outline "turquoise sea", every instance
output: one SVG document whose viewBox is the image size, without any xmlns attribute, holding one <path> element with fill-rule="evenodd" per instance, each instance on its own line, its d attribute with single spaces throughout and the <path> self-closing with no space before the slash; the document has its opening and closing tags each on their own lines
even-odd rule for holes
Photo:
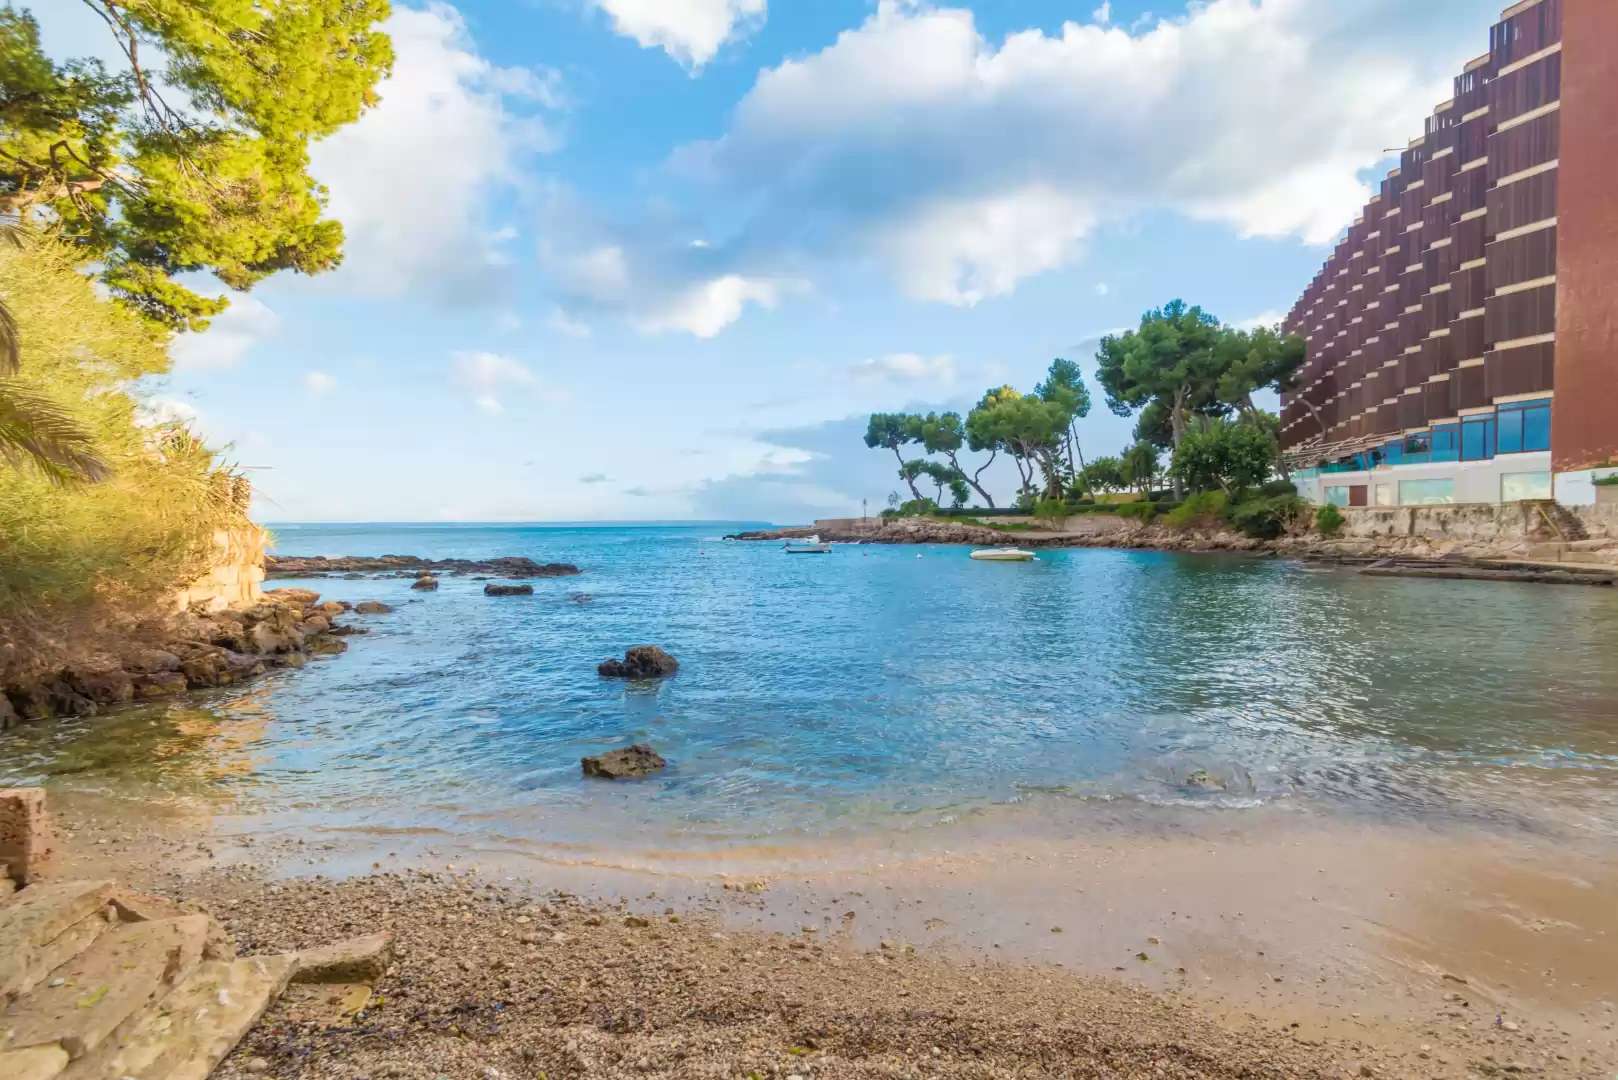
<svg viewBox="0 0 1618 1080">
<path fill-rule="evenodd" d="M 439 829 L 567 846 L 616 844 L 672 850 L 828 841 L 897 829 L 936 828 L 1005 808 L 1185 807 L 1235 815 L 1264 804 L 1338 815 L 1491 822 L 1515 828 L 1611 831 L 1618 818 L 1618 595 L 1603 589 L 1367 578 L 1278 560 L 1102 550 L 1044 551 L 1033 564 L 976 564 L 962 547 L 837 546 L 830 555 L 787 556 L 777 544 L 721 541 L 735 526 L 277 525 L 275 550 L 286 555 L 409 554 L 438 558 L 516 555 L 580 565 L 582 576 L 538 582 L 533 598 L 486 599 L 477 581 L 447 577 L 436 594 L 413 593 L 403 579 L 293 581 L 331 598 L 394 604 L 345 655 L 204 700 L 22 730 L 2 745 L 0 784 L 44 779 L 63 787 L 233 796 L 240 807 L 345 830 Z M 631 742 L 650 742 L 672 762 L 662 776 L 621 786 L 581 778 L 579 757 Z M 641 643 L 663 645 L 682 661 L 679 675 L 655 684 L 599 679 L 596 663 Z"/>
</svg>

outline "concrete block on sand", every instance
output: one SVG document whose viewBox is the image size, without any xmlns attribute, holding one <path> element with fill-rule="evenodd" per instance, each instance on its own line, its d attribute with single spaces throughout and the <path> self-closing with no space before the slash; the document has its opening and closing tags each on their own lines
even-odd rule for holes
<svg viewBox="0 0 1618 1080">
<path fill-rule="evenodd" d="M 45 792 L 40 788 L 0 789 L 0 861 L 7 876 L 20 887 L 37 878 L 41 869 L 49 859 L 52 850 L 50 825 L 45 805 Z"/>
<path fill-rule="evenodd" d="M 383 932 L 336 943 L 328 946 L 300 951 L 296 954 L 297 969 L 292 981 L 300 983 L 374 983 L 384 975 L 395 954 L 392 933 Z"/>
</svg>

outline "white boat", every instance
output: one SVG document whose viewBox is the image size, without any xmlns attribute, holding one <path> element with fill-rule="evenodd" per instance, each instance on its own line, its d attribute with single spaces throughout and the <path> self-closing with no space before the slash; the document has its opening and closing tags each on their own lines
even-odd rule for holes
<svg viewBox="0 0 1618 1080">
<path fill-rule="evenodd" d="M 831 552 L 832 546 L 829 542 L 822 542 L 817 534 L 795 541 L 789 540 L 783 547 L 787 554 L 822 554 Z"/>
<path fill-rule="evenodd" d="M 1033 561 L 1037 558 L 1033 552 L 1015 548 L 975 549 L 970 556 L 973 560 L 986 561 L 1019 562 Z"/>
</svg>

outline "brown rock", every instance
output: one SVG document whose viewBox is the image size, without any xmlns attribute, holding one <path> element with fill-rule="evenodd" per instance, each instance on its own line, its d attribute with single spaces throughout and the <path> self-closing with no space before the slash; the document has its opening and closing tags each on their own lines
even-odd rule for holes
<svg viewBox="0 0 1618 1080">
<path fill-rule="evenodd" d="M 136 675 L 148 675 L 163 672 L 174 672 L 179 670 L 180 658 L 172 652 L 160 649 L 135 649 L 121 658 L 121 664 L 126 671 Z"/>
<path fill-rule="evenodd" d="M 297 588 L 284 588 L 264 591 L 264 599 L 277 603 L 291 604 L 301 606 L 313 605 L 319 601 L 319 594 L 307 589 Z"/>
<path fill-rule="evenodd" d="M 374 601 L 365 601 L 357 604 L 354 609 L 356 614 L 365 615 L 378 615 L 391 613 L 393 609 L 385 603 Z"/>
<path fill-rule="evenodd" d="M 308 647 L 310 652 L 317 656 L 326 655 L 340 655 L 348 650 L 347 643 L 339 639 L 328 636 L 319 636 L 310 641 Z"/>
<path fill-rule="evenodd" d="M 636 679 L 644 679 L 671 675 L 678 670 L 679 664 L 675 658 L 660 648 L 653 646 L 638 646 L 629 649 L 622 661 L 608 660 L 598 666 L 598 674 L 605 677 L 622 677 Z"/>
<path fill-rule="evenodd" d="M 484 589 L 484 595 L 493 597 L 530 596 L 534 594 L 533 586 L 528 584 L 516 585 L 507 585 L 487 584 Z"/>
<path fill-rule="evenodd" d="M 382 977 L 394 958 L 393 934 L 384 932 L 340 942 L 324 947 L 300 951 L 297 955 L 297 968 L 293 981 L 301 983 L 374 983 Z"/>
<path fill-rule="evenodd" d="M 331 621 L 324 616 L 318 615 L 307 619 L 300 623 L 297 628 L 299 632 L 307 636 L 315 634 L 328 632 L 331 628 Z"/>
<path fill-rule="evenodd" d="M 411 587 L 413 590 L 430 591 L 438 590 L 439 582 L 437 578 L 430 575 L 426 575 L 418 578 L 413 582 Z"/>
<path fill-rule="evenodd" d="M 132 700 L 134 693 L 132 681 L 128 673 L 120 668 L 105 668 L 96 670 L 74 670 L 70 674 L 67 681 L 74 690 L 99 706 L 122 704 Z"/>
<path fill-rule="evenodd" d="M 164 671 L 145 675 L 136 676 L 133 680 L 134 693 L 138 699 L 147 700 L 182 693 L 188 689 L 188 679 L 182 671 Z"/>
<path fill-rule="evenodd" d="M 20 718 L 11 704 L 10 699 L 4 694 L 0 692 L 0 733 L 8 730 L 20 722 Z"/>
<path fill-rule="evenodd" d="M 623 779 L 647 776 L 666 767 L 667 762 L 648 745 L 638 744 L 599 755 L 582 758 L 581 764 L 584 776 L 610 779 Z"/>
<path fill-rule="evenodd" d="M 339 615 L 350 609 L 351 605 L 345 602 L 333 601 L 328 601 L 313 606 L 317 612 L 329 618 Z"/>
<path fill-rule="evenodd" d="M 111 881 L 66 881 L 35 884 L 24 889 L 0 911 L 0 1007 L 27 992 L 57 966 L 78 953 L 108 925 L 100 915 L 115 891 Z"/>
</svg>

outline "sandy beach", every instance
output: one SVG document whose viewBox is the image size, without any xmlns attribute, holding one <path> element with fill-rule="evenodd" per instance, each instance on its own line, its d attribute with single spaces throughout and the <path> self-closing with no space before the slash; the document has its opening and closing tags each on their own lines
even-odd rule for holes
<svg viewBox="0 0 1618 1080">
<path fill-rule="evenodd" d="M 430 834 L 371 836 L 255 831 L 201 803 L 135 807 L 123 801 L 73 795 L 56 803 L 64 834 L 60 873 L 111 873 L 137 887 L 202 904 L 232 930 L 245 952 L 272 951 L 387 929 L 398 935 L 401 956 L 362 1016 L 341 1023 L 300 1021 L 297 1003 L 276 1006 L 233 1057 L 222 1075 L 459 1077 L 530 1076 L 1328 1076 L 1609 1075 L 1618 1057 L 1618 913 L 1600 899 L 1618 885 L 1610 862 L 1565 842 L 1535 844 L 1500 835 L 1246 816 L 1239 831 L 1172 818 L 1096 821 L 1090 834 L 1023 836 L 948 850 L 911 838 L 817 860 L 760 852 L 666 861 L 540 858 L 507 844 L 475 847 Z"/>
</svg>

